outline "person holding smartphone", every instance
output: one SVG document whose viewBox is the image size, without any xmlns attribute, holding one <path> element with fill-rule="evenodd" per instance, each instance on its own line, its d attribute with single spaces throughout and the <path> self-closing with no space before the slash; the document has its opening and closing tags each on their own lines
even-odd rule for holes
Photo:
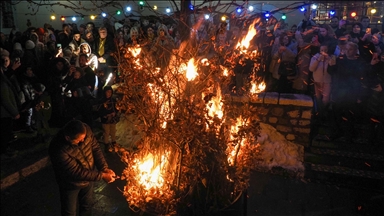
<svg viewBox="0 0 384 216">
<path fill-rule="evenodd" d="M 313 72 L 313 76 L 315 91 L 315 95 L 317 103 L 318 108 L 319 116 L 323 116 L 324 112 L 328 106 L 330 101 L 332 78 L 328 71 L 328 64 L 336 64 L 336 59 L 335 55 L 330 55 L 329 49 L 327 44 L 320 45 L 320 52 L 314 55 L 311 59 L 309 70 Z"/>
<path fill-rule="evenodd" d="M 358 40 L 359 52 L 360 56 L 361 56 L 365 59 L 367 63 L 371 62 L 372 58 L 374 57 L 376 58 L 378 54 L 372 41 L 371 27 L 367 27 L 365 30 L 365 32 L 362 38 Z"/>
<path fill-rule="evenodd" d="M 57 44 L 55 57 L 57 58 L 58 57 L 63 57 L 63 53 L 62 46 L 61 44 Z"/>
<path fill-rule="evenodd" d="M 381 37 L 382 39 L 381 33 L 377 33 L 373 35 L 372 36 L 372 43 L 374 44 L 375 48 L 376 51 L 379 56 L 384 54 L 384 44 L 381 40 Z"/>
</svg>

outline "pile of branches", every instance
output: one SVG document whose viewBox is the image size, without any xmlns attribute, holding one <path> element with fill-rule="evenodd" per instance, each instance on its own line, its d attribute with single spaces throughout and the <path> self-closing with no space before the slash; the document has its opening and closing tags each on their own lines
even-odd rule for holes
<svg viewBox="0 0 384 216">
<path fill-rule="evenodd" d="M 132 210 L 160 215 L 205 215 L 220 211 L 233 204 L 249 186 L 251 169 L 257 165 L 259 153 L 259 146 L 256 141 L 260 131 L 258 121 L 253 113 L 253 107 L 249 104 L 238 105 L 232 102 L 222 89 L 227 89 L 231 79 L 231 75 L 227 76 L 223 75 L 224 66 L 220 64 L 220 58 L 203 59 L 189 52 L 188 58 L 178 53 L 172 53 L 169 65 L 162 67 L 158 67 L 153 60 L 144 51 L 137 55 L 132 50 L 137 50 L 141 47 L 123 47 L 115 56 L 119 64 L 120 84 L 117 91 L 123 95 L 118 102 L 118 109 L 135 114 L 141 123 L 136 125 L 143 134 L 141 139 L 137 144 L 137 150 L 129 152 L 117 146 L 116 150 L 127 165 L 121 178 L 128 180 L 123 192 Z M 138 170 L 133 165 L 138 158 L 142 158 L 149 154 L 154 155 L 153 160 L 160 164 L 165 161 L 166 166 L 162 167 L 164 184 L 162 188 L 147 190 L 137 180 Z M 186 78 L 187 66 L 191 58 L 197 59 L 195 65 L 198 76 L 191 81 Z M 218 103 L 214 100 L 220 100 L 219 105 L 223 115 L 210 114 L 209 110 Z M 233 67 L 227 68 L 233 76 Z M 228 161 L 229 154 L 234 160 Z"/>
</svg>

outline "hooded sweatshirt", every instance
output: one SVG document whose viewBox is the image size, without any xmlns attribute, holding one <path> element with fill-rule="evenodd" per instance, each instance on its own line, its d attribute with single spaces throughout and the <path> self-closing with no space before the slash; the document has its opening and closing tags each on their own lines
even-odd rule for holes
<svg viewBox="0 0 384 216">
<path fill-rule="evenodd" d="M 96 55 L 92 53 L 92 52 L 91 48 L 89 44 L 85 42 L 85 43 L 80 44 L 80 49 L 83 45 L 88 47 L 88 53 L 84 53 L 86 54 L 88 58 L 89 66 L 92 70 L 96 72 L 96 71 L 98 67 L 98 59 Z M 76 67 L 80 67 L 79 62 L 79 55 L 76 60 Z M 81 53 L 84 51 L 80 50 L 80 54 Z"/>
<path fill-rule="evenodd" d="M 323 61 L 319 61 L 320 55 L 318 52 L 316 55 L 311 58 L 310 67 L 309 65 L 309 70 L 313 72 L 313 76 L 314 82 L 323 83 L 330 83 L 332 82 L 331 77 L 327 70 L 328 70 L 328 66 L 330 58 L 330 57 L 325 58 L 325 60 Z"/>
</svg>

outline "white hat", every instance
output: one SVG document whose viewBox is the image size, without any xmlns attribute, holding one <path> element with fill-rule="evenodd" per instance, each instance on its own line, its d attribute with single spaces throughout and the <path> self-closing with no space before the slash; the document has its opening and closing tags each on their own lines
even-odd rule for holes
<svg viewBox="0 0 384 216">
<path fill-rule="evenodd" d="M 25 48 L 27 49 L 31 49 L 35 48 L 35 45 L 33 41 L 29 40 L 28 39 L 25 43 Z"/>
<path fill-rule="evenodd" d="M 16 42 L 13 47 L 13 50 L 22 50 L 22 47 L 20 43 Z"/>
<path fill-rule="evenodd" d="M 119 30 L 118 29 L 123 27 L 123 25 L 121 23 L 117 22 L 114 24 L 115 30 Z"/>
<path fill-rule="evenodd" d="M 0 48 L 0 56 L 8 56 L 8 58 L 10 54 L 6 49 Z"/>
</svg>

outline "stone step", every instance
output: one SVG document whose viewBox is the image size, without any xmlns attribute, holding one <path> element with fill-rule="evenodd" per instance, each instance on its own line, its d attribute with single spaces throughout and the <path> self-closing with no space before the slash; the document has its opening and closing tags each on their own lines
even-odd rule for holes
<svg viewBox="0 0 384 216">
<path fill-rule="evenodd" d="M 381 155 L 357 152 L 342 151 L 338 150 L 311 147 L 305 150 L 304 159 L 305 162 L 322 165 L 333 166 L 338 166 L 362 170 L 379 172 L 384 171 L 384 157 Z"/>
<path fill-rule="evenodd" d="M 380 192 L 384 192 L 384 172 L 373 171 L 356 169 L 340 166 L 309 163 L 307 161 L 305 164 L 306 169 L 305 174 L 305 178 L 310 180 L 313 182 L 329 183 L 335 185 L 346 187 L 356 188 L 374 191 Z"/>
<path fill-rule="evenodd" d="M 337 139 L 332 139 L 326 135 L 317 134 L 312 140 L 311 145 L 313 147 L 328 149 L 341 150 L 351 152 L 364 153 L 380 155 L 384 155 L 384 139 L 382 144 L 378 143 L 373 143 L 368 140 L 369 139 L 363 138 L 358 138 L 351 140 L 346 139 L 348 138 L 342 137 L 341 137 Z"/>
<path fill-rule="evenodd" d="M 380 154 L 375 154 L 363 152 L 355 152 L 332 149 L 320 148 L 313 147 L 311 147 L 306 149 L 306 152 L 309 152 L 314 154 L 325 155 L 338 156 L 352 158 L 363 159 L 370 160 L 383 161 L 384 163 L 384 155 Z"/>
</svg>

